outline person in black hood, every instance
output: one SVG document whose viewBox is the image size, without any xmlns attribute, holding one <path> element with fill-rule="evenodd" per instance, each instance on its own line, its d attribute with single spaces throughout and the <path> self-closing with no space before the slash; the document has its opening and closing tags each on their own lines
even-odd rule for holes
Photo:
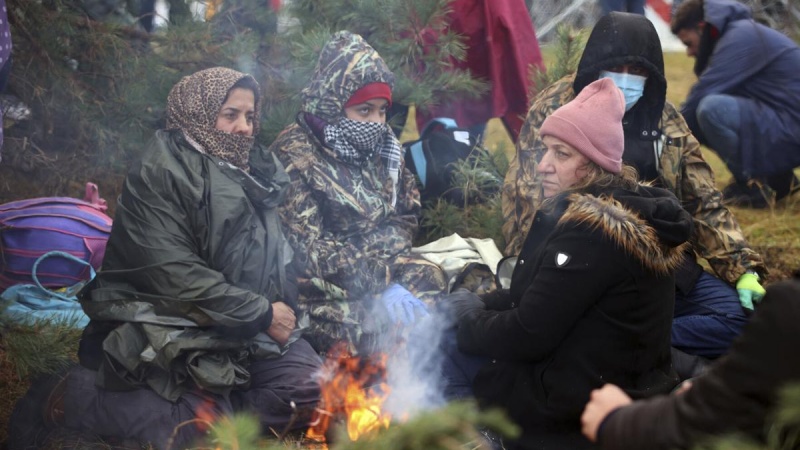
<svg viewBox="0 0 800 450">
<path fill-rule="evenodd" d="M 659 39 L 650 32 L 653 26 L 646 18 L 642 20 L 629 14 L 616 13 L 598 21 L 583 52 L 573 84 L 574 92 L 579 93 L 590 83 L 602 77 L 610 77 L 625 95 L 626 113 L 623 118 L 623 127 L 625 131 L 625 151 L 622 159 L 635 167 L 644 181 L 658 180 L 658 165 L 654 143 L 659 140 L 663 132 L 660 126 L 666 98 L 667 85 L 664 73 L 663 55 Z"/>
<path fill-rule="evenodd" d="M 722 202 L 722 195 L 716 187 L 712 170 L 703 158 L 699 144 L 676 108 L 666 100 L 666 85 L 663 57 L 657 32 L 650 21 L 641 15 L 614 12 L 602 18 L 592 30 L 576 74 L 562 78 L 540 92 L 533 101 L 518 141 L 516 155 L 507 173 L 503 189 L 504 236 L 508 244 L 504 254 L 515 255 L 522 249 L 522 240 L 532 225 L 534 216 L 541 204 L 541 182 L 537 167 L 546 149 L 541 137 L 541 125 L 547 117 L 600 77 L 611 78 L 624 93 L 627 110 L 622 119 L 625 147 L 622 159 L 637 169 L 640 179 L 671 191 L 692 216 L 695 229 L 690 241 L 691 245 L 676 276 L 677 295 L 672 335 L 682 377 L 694 375 L 694 357 L 715 358 L 725 353 L 747 320 L 747 312 L 764 292 L 757 279 L 766 272 L 761 256 L 750 248 L 735 218 Z M 705 272 L 696 262 L 696 256 L 705 258 L 718 277 Z"/>
<path fill-rule="evenodd" d="M 602 14 L 605 15 L 613 11 L 634 13 L 644 15 L 645 11 L 644 10 L 646 2 L 645 0 L 599 0 L 598 2 L 602 10 Z"/>
<path fill-rule="evenodd" d="M 475 396 L 485 405 L 503 407 L 524 431 L 516 445 L 522 448 L 581 448 L 590 444 L 580 435 L 579 416 L 591 390 L 613 379 L 632 396 L 641 397 L 670 391 L 679 381 L 671 366 L 670 331 L 674 301 L 674 272 L 682 260 L 692 229 L 692 219 L 668 190 L 638 184 L 635 169 L 622 163 L 624 97 L 611 80 L 601 79 L 589 84 L 576 99 L 554 112 L 541 127 L 547 150 L 538 168 L 542 174 L 541 194 L 547 199 L 534 218 L 537 225 L 528 234 L 508 288 L 480 296 L 460 290 L 445 299 L 458 328 L 444 339 L 445 363 L 443 369 L 447 399 Z"/>
</svg>

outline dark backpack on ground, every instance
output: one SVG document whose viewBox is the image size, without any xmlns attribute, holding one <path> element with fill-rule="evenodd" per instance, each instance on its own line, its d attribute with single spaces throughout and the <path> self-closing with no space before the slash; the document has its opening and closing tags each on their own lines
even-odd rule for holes
<svg viewBox="0 0 800 450">
<path fill-rule="evenodd" d="M 465 194 L 461 186 L 454 185 L 454 177 L 457 163 L 461 161 L 469 161 L 486 169 L 481 178 L 488 181 L 477 191 L 469 192 L 468 203 L 479 203 L 498 191 L 502 180 L 492 162 L 491 157 L 478 141 L 478 137 L 471 133 L 467 129 L 458 127 L 455 121 L 449 118 L 437 118 L 431 120 L 420 133 L 420 139 L 404 144 L 406 167 L 418 178 L 422 203 L 424 203 L 441 198 L 457 205 L 463 205 L 465 201 Z"/>
<path fill-rule="evenodd" d="M 96 269 L 100 268 L 111 229 L 112 219 L 104 213 L 106 207 L 96 194 L 96 186 L 87 184 L 87 200 L 89 191 L 93 187 L 96 201 L 92 202 L 64 197 L 36 198 L 12 202 L 0 205 L 0 291 L 16 284 L 29 284 L 33 282 L 31 275 L 34 263 L 44 254 L 53 251 L 64 252 L 89 263 Z M 48 258 L 39 265 L 37 276 L 42 286 L 52 288 L 72 286 L 91 277 L 91 269 L 85 265 L 65 258 Z"/>
</svg>

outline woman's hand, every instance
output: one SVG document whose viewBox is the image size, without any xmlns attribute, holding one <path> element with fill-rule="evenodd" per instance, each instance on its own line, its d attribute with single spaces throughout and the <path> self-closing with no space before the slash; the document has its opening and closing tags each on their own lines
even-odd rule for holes
<svg viewBox="0 0 800 450">
<path fill-rule="evenodd" d="M 296 325 L 296 318 L 294 312 L 289 306 L 282 302 L 274 302 L 272 305 L 273 313 L 272 322 L 266 333 L 282 346 L 286 344 L 290 336 Z"/>
<path fill-rule="evenodd" d="M 590 399 L 585 408 L 581 416 L 582 430 L 583 434 L 592 442 L 596 442 L 598 430 L 601 424 L 610 413 L 618 408 L 632 403 L 631 398 L 617 386 L 612 384 L 606 384 L 600 389 L 596 389 L 591 392 Z"/>
</svg>

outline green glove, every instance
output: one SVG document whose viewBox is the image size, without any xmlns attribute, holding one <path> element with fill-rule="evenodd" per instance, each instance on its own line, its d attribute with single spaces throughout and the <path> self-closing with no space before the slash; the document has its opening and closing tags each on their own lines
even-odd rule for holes
<svg viewBox="0 0 800 450">
<path fill-rule="evenodd" d="M 736 284 L 736 288 L 739 296 L 740 302 L 745 309 L 754 310 L 754 302 L 757 302 L 761 300 L 766 292 L 759 282 L 759 277 L 756 273 L 748 271 L 739 278 Z"/>
</svg>

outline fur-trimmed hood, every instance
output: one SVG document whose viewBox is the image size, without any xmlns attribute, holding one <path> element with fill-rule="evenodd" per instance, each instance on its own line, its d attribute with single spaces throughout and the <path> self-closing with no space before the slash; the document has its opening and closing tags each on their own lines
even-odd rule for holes
<svg viewBox="0 0 800 450">
<path fill-rule="evenodd" d="M 656 273 L 667 274 L 676 269 L 683 260 L 693 228 L 691 216 L 683 209 L 673 194 L 663 189 L 639 185 L 637 192 L 617 188 L 609 194 L 577 193 L 571 194 L 568 198 L 569 205 L 559 220 L 558 227 L 571 223 L 584 224 L 603 231 L 605 235 L 611 238 L 626 252 Z"/>
</svg>

